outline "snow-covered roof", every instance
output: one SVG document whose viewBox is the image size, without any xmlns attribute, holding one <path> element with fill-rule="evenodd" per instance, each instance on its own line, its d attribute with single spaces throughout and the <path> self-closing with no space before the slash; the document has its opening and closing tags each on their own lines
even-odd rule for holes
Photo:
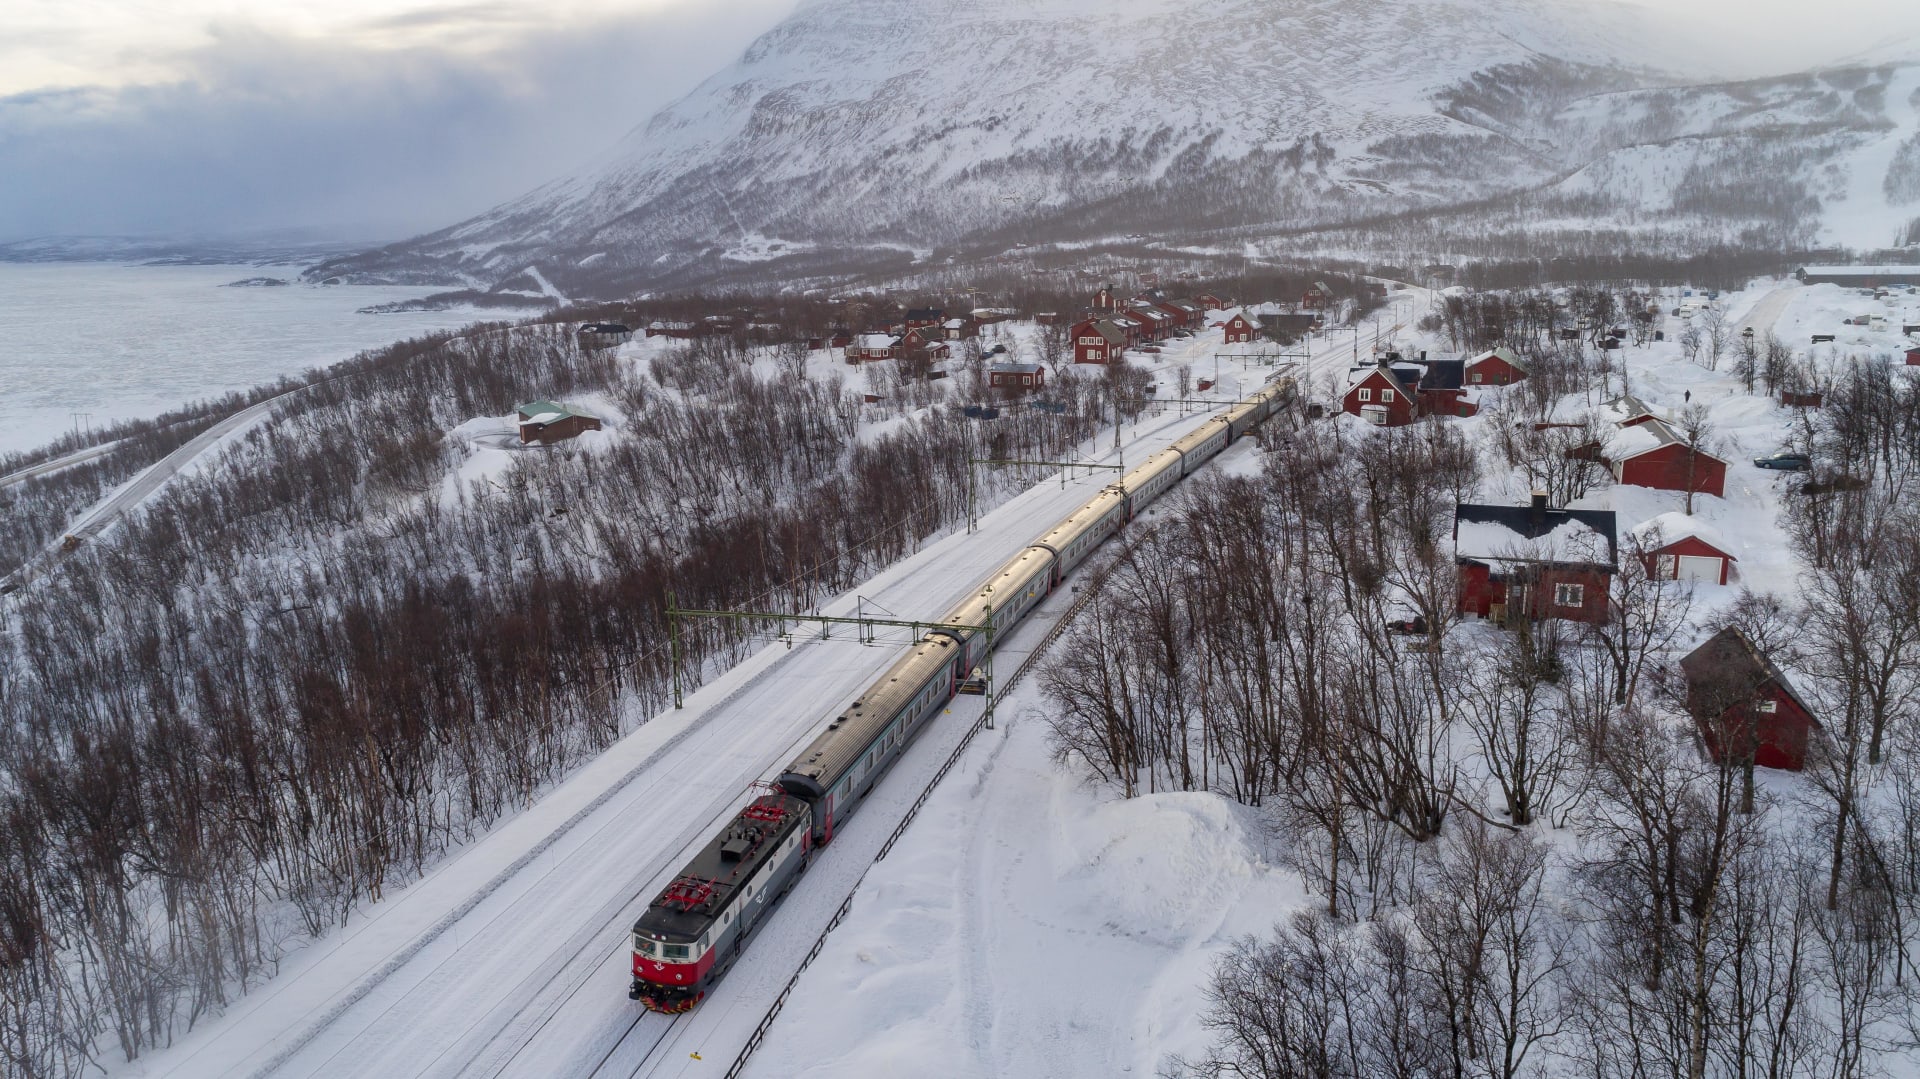
<svg viewBox="0 0 1920 1079">
<path fill-rule="evenodd" d="M 1901 265 L 1882 264 L 1878 265 L 1810 265 L 1802 267 L 1798 272 L 1803 275 L 1877 277 L 1896 275 L 1920 275 L 1920 265 Z"/>
<path fill-rule="evenodd" d="M 1732 547 L 1722 534 L 1710 523 L 1697 516 L 1689 516 L 1678 511 L 1669 511 L 1639 524 L 1630 531 L 1629 535 L 1637 545 L 1650 550 L 1662 549 L 1687 538 L 1697 539 L 1732 557 Z"/>
<path fill-rule="evenodd" d="M 1499 346 L 1475 356 L 1466 361 L 1466 368 L 1470 369 L 1490 359 L 1499 359 L 1515 369 L 1524 373 L 1529 371 L 1529 365 L 1513 350 L 1505 346 Z"/>
<path fill-rule="evenodd" d="M 1583 521 L 1567 518 L 1543 535 L 1531 539 L 1500 523 L 1461 520 L 1456 523 L 1455 549 L 1458 557 L 1498 561 L 1511 560 L 1606 563 L 1609 559 L 1607 538 Z"/>
<path fill-rule="evenodd" d="M 1661 420 L 1651 419 L 1643 423 L 1630 427 L 1620 428 L 1609 437 L 1606 447 L 1606 455 L 1613 460 L 1624 460 L 1636 457 L 1679 441 L 1679 436 Z"/>
<path fill-rule="evenodd" d="M 854 341 L 855 347 L 871 349 L 876 348 L 891 348 L 898 340 L 890 334 L 880 334 L 870 333 L 858 335 Z"/>
<path fill-rule="evenodd" d="M 1036 362 L 1018 362 L 1004 361 L 990 364 L 990 371 L 1005 373 L 1035 374 L 1044 370 L 1043 365 Z"/>
</svg>

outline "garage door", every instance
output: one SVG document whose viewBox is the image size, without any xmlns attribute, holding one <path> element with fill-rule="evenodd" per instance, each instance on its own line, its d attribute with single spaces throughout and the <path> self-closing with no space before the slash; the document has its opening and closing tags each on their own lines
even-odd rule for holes
<svg viewBox="0 0 1920 1079">
<path fill-rule="evenodd" d="M 1686 556 L 1682 555 L 1678 561 L 1677 579 L 1684 581 L 1696 581 L 1714 584 L 1720 584 L 1722 560 L 1716 557 Z"/>
</svg>

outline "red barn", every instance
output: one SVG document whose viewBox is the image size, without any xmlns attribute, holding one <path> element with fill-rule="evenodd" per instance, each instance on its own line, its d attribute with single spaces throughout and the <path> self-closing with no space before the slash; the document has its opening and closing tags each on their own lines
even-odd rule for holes
<svg viewBox="0 0 1920 1079">
<path fill-rule="evenodd" d="M 1518 507 L 1458 503 L 1453 537 L 1459 576 L 1458 613 L 1498 621 L 1560 619 L 1605 625 L 1609 618 L 1609 589 L 1617 558 L 1614 512 L 1548 508 L 1546 494 L 1535 492 L 1530 505 Z"/>
<path fill-rule="evenodd" d="M 1381 426 L 1401 426 L 1410 424 L 1419 416 L 1416 396 L 1394 370 L 1383 362 L 1372 368 L 1354 372 L 1342 401 L 1342 411 L 1362 418 Z"/>
<path fill-rule="evenodd" d="M 1726 549 L 1730 545 L 1699 519 L 1675 512 L 1658 515 L 1633 530 L 1635 545 L 1652 579 L 1699 582 L 1724 586 L 1729 583 L 1737 557 Z"/>
<path fill-rule="evenodd" d="M 1260 326 L 1243 312 L 1236 312 L 1233 316 L 1220 324 L 1224 334 L 1224 343 L 1229 344 L 1249 343 L 1255 340 L 1259 332 Z"/>
<path fill-rule="evenodd" d="M 1128 341 L 1127 333 L 1113 322 L 1105 319 L 1088 319 L 1074 326 L 1071 332 L 1075 362 L 1082 364 L 1106 364 L 1124 357 Z"/>
<path fill-rule="evenodd" d="M 1513 350 L 1502 346 L 1467 360 L 1465 367 L 1465 380 L 1469 385 L 1505 385 L 1526 379 L 1529 367 Z"/>
<path fill-rule="evenodd" d="M 1651 417 L 1620 430 L 1607 442 L 1605 453 L 1610 468 L 1622 484 L 1674 491 L 1691 491 L 1723 497 L 1727 462 L 1690 444 L 1670 425 L 1661 419 Z"/>
<path fill-rule="evenodd" d="M 1739 629 L 1728 626 L 1679 662 L 1687 681 L 1687 705 L 1715 762 L 1798 771 L 1804 768 L 1807 752 L 1819 722 L 1782 672 Z"/>
</svg>

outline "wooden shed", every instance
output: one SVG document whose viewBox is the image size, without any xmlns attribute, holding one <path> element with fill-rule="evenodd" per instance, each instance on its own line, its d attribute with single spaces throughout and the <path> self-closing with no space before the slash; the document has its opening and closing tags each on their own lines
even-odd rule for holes
<svg viewBox="0 0 1920 1079">
<path fill-rule="evenodd" d="M 1697 518 L 1674 512 L 1658 515 L 1634 529 L 1632 534 L 1638 543 L 1650 577 L 1657 580 L 1698 582 L 1724 586 L 1729 583 L 1737 557 L 1727 549 L 1731 545 L 1709 526 Z"/>
</svg>

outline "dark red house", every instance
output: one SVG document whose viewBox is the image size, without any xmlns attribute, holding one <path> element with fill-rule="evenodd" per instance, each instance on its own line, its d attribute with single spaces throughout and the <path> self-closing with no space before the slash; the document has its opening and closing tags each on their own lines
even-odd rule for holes
<svg viewBox="0 0 1920 1079">
<path fill-rule="evenodd" d="M 1904 354 L 1905 364 L 1912 366 L 1920 366 L 1920 347 L 1916 347 L 1907 349 Z"/>
<path fill-rule="evenodd" d="M 1687 681 L 1687 706 L 1715 763 L 1743 765 L 1750 760 L 1756 766 L 1796 771 L 1802 770 L 1818 720 L 1782 672 L 1739 629 L 1728 626 L 1679 662 Z"/>
<path fill-rule="evenodd" d="M 1229 344 L 1248 343 L 1255 340 L 1259 332 L 1259 326 L 1243 312 L 1237 312 L 1229 319 L 1220 324 L 1224 334 L 1224 343 Z"/>
<path fill-rule="evenodd" d="M 1324 309 L 1332 300 L 1332 292 L 1323 282 L 1317 284 L 1302 294 L 1299 306 L 1304 310 L 1315 311 Z"/>
<path fill-rule="evenodd" d="M 1608 441 L 1604 452 L 1609 466 L 1619 483 L 1663 490 L 1703 493 L 1722 498 L 1725 485 L 1727 462 L 1689 443 L 1668 423 L 1656 417 L 1650 417 L 1618 431 Z"/>
<path fill-rule="evenodd" d="M 1381 426 L 1400 426 L 1411 424 L 1418 416 L 1417 398 L 1409 385 L 1387 363 L 1381 363 L 1372 368 L 1354 372 L 1342 400 L 1342 411 Z"/>
<path fill-rule="evenodd" d="M 1548 508 L 1546 494 L 1537 491 L 1527 507 L 1457 504 L 1454 536 L 1458 576 L 1458 613 L 1497 621 L 1562 619 L 1603 625 L 1609 618 L 1609 586 L 1618 562 L 1614 512 Z"/>
<path fill-rule="evenodd" d="M 1128 342 L 1128 334 L 1109 319 L 1087 319 L 1075 325 L 1071 331 L 1075 362 L 1082 364 L 1105 364 L 1124 357 Z"/>
<path fill-rule="evenodd" d="M 940 326 L 946 319 L 944 310 L 935 308 L 910 309 L 905 312 L 904 319 L 904 328 L 908 330 Z"/>
<path fill-rule="evenodd" d="M 1465 364 L 1465 381 L 1472 385 L 1506 385 L 1526 379 L 1528 372 L 1527 364 L 1511 349 L 1501 346 L 1467 360 Z"/>
<path fill-rule="evenodd" d="M 989 365 L 989 383 L 991 387 L 1028 392 L 1042 389 L 1045 384 L 1046 368 L 1039 363 L 1023 362 L 1000 362 Z"/>
</svg>

